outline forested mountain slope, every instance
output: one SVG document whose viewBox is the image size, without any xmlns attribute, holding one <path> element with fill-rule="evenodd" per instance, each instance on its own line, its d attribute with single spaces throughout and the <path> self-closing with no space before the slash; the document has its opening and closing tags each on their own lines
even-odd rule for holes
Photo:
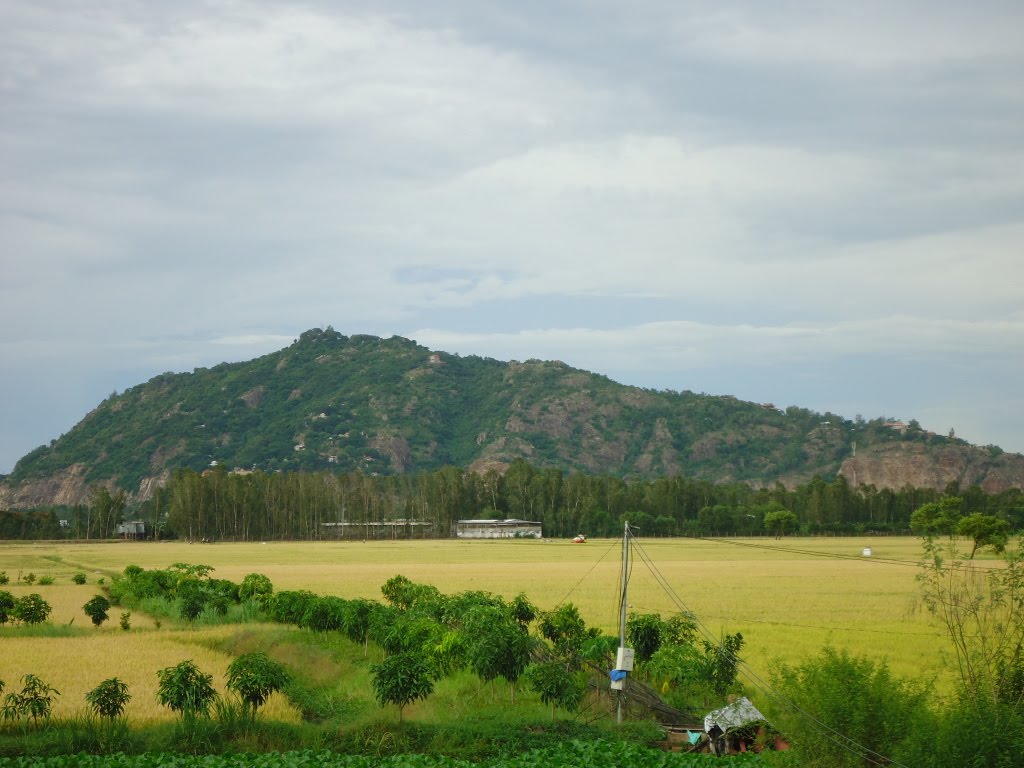
<svg viewBox="0 0 1024 768">
<path fill-rule="evenodd" d="M 502 468 L 517 458 L 559 470 L 646 478 L 677 474 L 718 482 L 743 481 L 756 485 L 794 485 L 818 475 L 828 478 L 842 472 L 852 483 L 888 487 L 978 484 L 993 492 L 1024 484 L 1024 457 L 924 432 L 913 422 L 903 430 L 887 426 L 883 420 L 853 422 L 836 415 L 744 402 L 731 397 L 635 388 L 553 361 L 507 362 L 435 352 L 402 337 L 346 336 L 329 329 L 311 329 L 283 350 L 253 360 L 183 373 L 165 373 L 105 400 L 67 434 L 23 457 L 0 489 L 0 508 L 83 501 L 89 484 L 102 482 L 144 497 L 174 469 L 334 470 L 384 475 L 429 471 L 448 464 L 473 469 Z"/>
</svg>

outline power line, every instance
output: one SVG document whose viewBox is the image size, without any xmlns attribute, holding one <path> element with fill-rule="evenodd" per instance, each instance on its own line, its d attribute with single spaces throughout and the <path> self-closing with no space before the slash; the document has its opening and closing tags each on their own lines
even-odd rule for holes
<svg viewBox="0 0 1024 768">
<path fill-rule="evenodd" d="M 784 627 L 803 628 L 831 631 L 857 632 L 914 637 L 943 637 L 943 633 L 913 632 L 907 632 L 895 630 L 837 626 L 815 625 L 785 622 L 775 620 L 730 616 L 706 615 L 706 618 L 734 622 L 738 624 L 746 624 L 753 623 Z M 638 610 L 656 612 L 661 609 L 641 605 Z"/>
<path fill-rule="evenodd" d="M 590 575 L 593 571 L 604 559 L 613 548 L 621 543 L 613 539 L 611 544 L 608 548 L 583 576 L 556 605 L 556 608 L 561 606 L 573 593 Z"/>
<path fill-rule="evenodd" d="M 896 565 L 918 568 L 922 564 L 918 561 L 913 561 L 890 558 L 868 557 L 861 555 L 849 555 L 786 547 L 777 546 L 710 537 L 695 538 L 691 537 L 683 537 L 695 541 L 705 541 L 713 543 L 778 552 L 789 554 L 797 554 L 824 558 L 828 559 L 847 560 L 867 563 Z"/>
<path fill-rule="evenodd" d="M 723 648 L 728 657 L 752 684 L 770 698 L 785 706 L 803 718 L 823 737 L 862 760 L 877 766 L 893 765 L 903 768 L 909 768 L 851 739 L 815 717 L 794 702 L 773 689 L 734 654 Z M 693 617 L 698 630 L 709 644 L 716 644 L 716 640 L 706 625 L 685 605 L 666 578 L 662 575 L 645 550 L 639 543 L 634 541 L 634 547 L 641 553 L 641 558 L 652 574 L 678 608 Z"/>
</svg>

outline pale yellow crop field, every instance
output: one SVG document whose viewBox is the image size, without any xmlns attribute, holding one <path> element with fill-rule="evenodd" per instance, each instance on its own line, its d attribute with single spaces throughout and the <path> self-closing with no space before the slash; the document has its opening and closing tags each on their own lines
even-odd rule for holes
<svg viewBox="0 0 1024 768">
<path fill-rule="evenodd" d="M 86 713 L 85 694 L 103 680 L 116 676 L 127 684 L 132 698 L 126 709 L 126 716 L 135 724 L 173 718 L 174 714 L 157 702 L 157 671 L 189 658 L 203 671 L 212 674 L 217 691 L 224 692 L 224 673 L 232 658 L 197 644 L 203 638 L 200 632 L 125 632 L 117 629 L 113 632 L 102 630 L 82 636 L 57 638 L 8 636 L 0 640 L 0 679 L 7 681 L 7 690 L 17 690 L 22 676 L 27 673 L 35 674 L 61 692 L 54 702 L 53 714 L 57 717 L 74 717 Z M 267 703 L 264 711 L 270 718 L 298 722 L 299 715 L 283 696 L 275 694 Z"/>
<path fill-rule="evenodd" d="M 654 567 L 634 556 L 629 601 L 634 610 L 672 612 L 679 602 L 694 611 L 711 633 L 742 631 L 747 642 L 742 655 L 754 673 L 765 678 L 772 660 L 793 663 L 816 653 L 826 644 L 887 661 L 895 675 L 949 680 L 948 643 L 917 601 L 916 564 L 921 552 L 917 538 L 865 538 L 728 540 L 638 539 L 638 544 Z M 132 563 L 148 568 L 165 567 L 175 562 L 202 563 L 216 567 L 213 575 L 237 581 L 254 570 L 270 577 L 277 589 L 306 589 L 322 594 L 379 599 L 382 582 L 399 573 L 415 581 L 433 584 L 446 593 L 477 588 L 510 597 L 522 592 L 544 609 L 568 600 L 576 604 L 587 621 L 610 633 L 617 632 L 617 587 L 621 570 L 619 542 L 598 539 L 579 546 L 566 541 L 277 542 L 240 544 L 133 543 L 77 544 L 0 544 L 0 568 L 12 575 L 20 569 L 55 575 L 58 585 L 33 589 L 49 599 L 77 571 L 110 576 Z M 155 643 L 169 632 L 138 633 L 139 644 Z M 95 586 L 65 588 L 81 591 L 83 603 Z M 871 559 L 860 556 L 866 545 L 874 549 Z M 61 617 L 76 609 L 70 602 Z"/>
</svg>

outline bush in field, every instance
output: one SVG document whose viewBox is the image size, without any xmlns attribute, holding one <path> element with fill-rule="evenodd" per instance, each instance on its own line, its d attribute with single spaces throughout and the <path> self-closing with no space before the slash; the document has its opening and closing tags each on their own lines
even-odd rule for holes
<svg viewBox="0 0 1024 768">
<path fill-rule="evenodd" d="M 320 632 L 336 631 L 341 629 L 344 623 L 345 607 L 346 600 L 332 596 L 326 596 L 310 601 L 306 611 L 302 618 L 301 626 Z"/>
<path fill-rule="evenodd" d="M 176 576 L 165 570 L 145 570 L 138 566 L 129 565 L 125 568 L 122 576 L 115 578 L 111 586 L 111 598 L 115 604 L 124 604 L 134 607 L 142 600 L 155 597 L 173 598 L 173 590 L 176 584 Z"/>
<path fill-rule="evenodd" d="M 181 584 L 178 591 L 180 616 L 186 620 L 193 621 L 200 616 L 208 601 L 208 594 L 197 580 L 192 580 Z"/>
<path fill-rule="evenodd" d="M 54 578 L 49 575 L 44 575 L 39 578 L 39 585 L 44 586 L 48 586 L 54 584 Z"/>
<path fill-rule="evenodd" d="M 366 653 L 368 636 L 372 614 L 376 603 L 363 599 L 354 599 L 347 601 L 343 617 L 342 630 L 351 641 L 364 644 L 364 656 Z"/>
<path fill-rule="evenodd" d="M 22 679 L 23 688 L 19 693 L 12 692 L 7 694 L 0 710 L 0 714 L 5 721 L 19 720 L 24 717 L 29 717 L 34 725 L 38 724 L 40 719 L 48 720 L 52 710 L 52 704 L 55 697 L 60 695 L 59 691 L 44 682 L 34 674 L 27 674 Z"/>
<path fill-rule="evenodd" d="M 72 576 L 72 582 L 77 585 L 82 585 L 86 584 L 87 578 L 85 573 L 78 572 Z"/>
<path fill-rule="evenodd" d="M 26 584 L 31 585 L 35 583 L 37 577 L 34 573 L 30 572 L 24 575 L 22 579 Z"/>
<path fill-rule="evenodd" d="M 429 696 L 433 691 L 433 681 L 431 665 L 418 653 L 400 653 L 387 658 L 379 664 L 371 666 L 372 681 L 375 697 L 382 707 L 390 703 L 399 707 L 400 722 L 403 718 L 404 707 L 411 703 Z"/>
<path fill-rule="evenodd" d="M 16 599 L 10 614 L 27 626 L 44 622 L 51 612 L 51 606 L 36 592 Z"/>
<path fill-rule="evenodd" d="M 239 598 L 242 602 L 251 601 L 257 602 L 261 607 L 265 607 L 268 601 L 273 594 L 273 586 L 271 580 L 265 575 L 258 573 L 250 573 L 245 576 L 242 581 L 239 588 Z"/>
<path fill-rule="evenodd" d="M 15 604 L 15 599 L 11 593 L 6 591 L 0 591 L 0 625 L 4 625 L 12 618 L 16 618 L 13 613 L 13 609 Z"/>
<path fill-rule="evenodd" d="M 100 595 L 96 595 L 83 605 L 83 611 L 91 620 L 94 626 L 98 627 L 109 618 L 108 611 L 110 607 L 110 602 L 104 597 Z"/>
<path fill-rule="evenodd" d="M 92 711 L 97 716 L 109 720 L 113 720 L 122 716 L 123 712 L 131 697 L 128 691 L 128 686 L 115 677 L 103 681 L 93 689 L 86 693 L 85 697 Z"/>
<path fill-rule="evenodd" d="M 227 672 L 227 688 L 237 693 L 253 717 L 260 706 L 264 704 L 271 694 L 282 689 L 289 682 L 290 677 L 284 667 L 271 659 L 263 652 L 257 651 L 240 656 L 230 663 Z"/>
<path fill-rule="evenodd" d="M 158 687 L 157 698 L 161 704 L 180 714 L 187 720 L 199 715 L 206 716 L 217 695 L 212 683 L 212 676 L 204 673 L 189 659 L 176 665 L 158 671 Z"/>
<path fill-rule="evenodd" d="M 119 619 L 119 624 L 120 628 L 124 631 L 129 631 L 131 628 L 131 612 L 129 611 L 127 612 L 121 612 Z"/>
<path fill-rule="evenodd" d="M 9 583 L 9 577 L 6 571 L 0 571 L 0 585 L 5 585 Z"/>
<path fill-rule="evenodd" d="M 833 736 L 836 732 L 878 755 L 893 757 L 909 734 L 919 729 L 930 734 L 932 728 L 922 728 L 929 692 L 926 686 L 894 678 L 885 663 L 852 656 L 845 652 L 826 647 L 817 658 L 810 659 L 795 667 L 781 666 L 773 673 L 773 686 L 786 701 L 793 702 L 799 709 L 777 705 L 777 711 L 771 711 L 770 719 L 789 740 L 801 759 L 801 765 L 846 767 L 863 766 L 864 761 Z"/>
<path fill-rule="evenodd" d="M 314 593 L 304 590 L 299 591 L 284 591 L 276 593 L 269 602 L 269 612 L 272 619 L 280 623 L 300 625 L 304 616 L 312 601 L 318 599 Z"/>
</svg>

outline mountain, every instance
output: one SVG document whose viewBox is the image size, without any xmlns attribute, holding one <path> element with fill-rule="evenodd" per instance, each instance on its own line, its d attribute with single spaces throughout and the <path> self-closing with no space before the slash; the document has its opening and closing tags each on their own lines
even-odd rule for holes
<svg viewBox="0 0 1024 768">
<path fill-rule="evenodd" d="M 818 474 L 827 479 L 841 473 L 854 483 L 900 488 L 906 485 L 942 487 L 953 481 L 995 492 L 1024 485 L 1024 457 L 923 431 L 915 422 L 850 421 L 834 414 L 741 401 L 733 397 L 636 388 L 554 361 L 506 362 L 434 351 L 402 337 L 345 336 L 329 328 L 306 331 L 289 347 L 248 362 L 225 364 L 184 373 L 165 373 L 105 400 L 68 433 L 24 456 L 0 489 L 0 508 L 82 502 L 91 483 L 116 485 L 143 499 L 177 467 L 199 470 L 220 464 L 231 469 L 360 471 L 384 475 L 432 470 L 447 464 L 483 471 L 522 458 L 537 466 L 629 477 L 649 477 L 679 473 L 716 482 L 744 481 L 754 485 L 799 484 Z"/>
</svg>

